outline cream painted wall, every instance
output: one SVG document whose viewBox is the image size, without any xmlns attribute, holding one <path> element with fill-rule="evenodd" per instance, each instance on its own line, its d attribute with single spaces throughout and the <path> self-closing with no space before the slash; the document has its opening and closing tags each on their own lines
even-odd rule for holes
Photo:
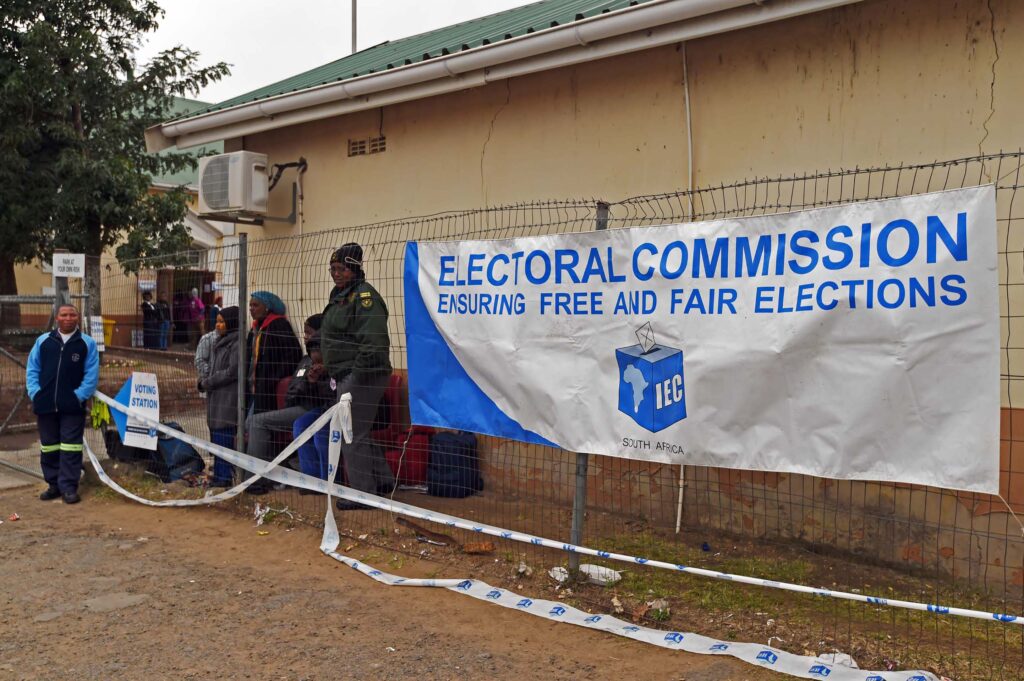
<svg viewBox="0 0 1024 681">
<path fill-rule="evenodd" d="M 991 0 L 992 15 L 985 0 L 870 0 L 844 8 L 694 42 L 688 46 L 697 184 L 715 184 L 749 177 L 794 174 L 820 169 L 924 162 L 1020 148 L 1024 141 L 1024 126 L 1016 112 L 1024 102 L 1024 75 L 1017 66 L 1024 55 L 1024 4 L 1016 0 Z"/>
<path fill-rule="evenodd" d="M 18 294 L 23 295 L 42 295 L 44 287 L 52 287 L 52 274 L 43 271 L 39 262 L 34 262 L 26 265 L 19 265 L 15 266 L 15 274 L 17 285 Z"/>
<path fill-rule="evenodd" d="M 310 164 L 305 177 L 305 232 L 390 219 L 536 199 L 595 198 L 617 199 L 639 193 L 670 191 L 686 186 L 686 157 L 681 54 L 674 46 L 649 52 L 508 81 L 450 95 L 393 106 L 378 110 L 246 137 L 243 148 L 269 154 L 272 162 L 288 162 L 304 155 Z M 348 158 L 347 139 L 375 136 L 382 130 L 389 146 L 385 153 Z M 288 214 L 290 197 L 284 183 L 272 193 L 271 214 Z M 267 234 L 292 234 L 291 228 L 271 225 Z"/>
</svg>

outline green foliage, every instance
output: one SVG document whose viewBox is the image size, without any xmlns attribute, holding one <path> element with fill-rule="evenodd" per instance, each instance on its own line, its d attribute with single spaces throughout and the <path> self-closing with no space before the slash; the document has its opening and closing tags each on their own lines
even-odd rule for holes
<svg viewBox="0 0 1024 681">
<path fill-rule="evenodd" d="M 195 160 L 183 153 L 147 154 L 144 142 L 144 130 L 169 118 L 173 97 L 192 93 L 229 73 L 224 63 L 200 67 L 198 54 L 179 45 L 160 54 L 147 64 L 139 65 L 134 55 L 146 33 L 154 31 L 164 12 L 151 0 L 5 0 L 0 11 L 0 258 L 23 263 L 46 255 L 56 246 L 96 256 L 116 244 L 119 260 L 158 255 L 187 248 L 188 236 L 184 226 L 185 196 L 181 191 L 160 194 L 149 191 L 152 176 L 194 167 Z"/>
</svg>

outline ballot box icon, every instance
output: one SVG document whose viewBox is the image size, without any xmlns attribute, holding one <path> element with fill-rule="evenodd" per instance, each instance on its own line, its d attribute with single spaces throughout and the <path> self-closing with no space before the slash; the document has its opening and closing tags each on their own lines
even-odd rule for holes
<svg viewBox="0 0 1024 681">
<path fill-rule="evenodd" d="M 679 349 L 657 344 L 649 323 L 637 331 L 638 344 L 616 349 L 616 357 L 619 375 L 618 409 L 644 428 L 652 432 L 660 431 L 686 417 L 683 352 Z"/>
</svg>

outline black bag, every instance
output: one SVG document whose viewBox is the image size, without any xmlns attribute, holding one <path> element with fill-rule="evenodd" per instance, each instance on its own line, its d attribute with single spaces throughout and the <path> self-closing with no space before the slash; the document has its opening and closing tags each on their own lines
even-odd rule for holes
<svg viewBox="0 0 1024 681">
<path fill-rule="evenodd" d="M 192 446 L 177 438 L 162 433 L 158 435 L 157 450 L 148 452 L 151 462 L 146 471 L 156 475 L 164 482 L 171 482 L 182 479 L 185 475 L 201 473 L 204 469 L 205 464 L 202 458 Z M 185 431 L 177 422 L 167 421 L 164 425 L 183 432 Z"/>
<path fill-rule="evenodd" d="M 131 463 L 138 462 L 147 462 L 151 461 L 153 453 L 149 450 L 144 449 L 131 446 L 127 446 L 122 443 L 119 433 L 116 429 L 110 428 L 103 432 L 104 443 L 108 457 L 115 461 Z"/>
<path fill-rule="evenodd" d="M 470 432 L 461 431 L 456 433 L 450 432 L 441 432 L 434 434 L 431 438 L 429 449 L 429 458 L 426 477 L 429 495 L 442 497 L 463 498 L 483 490 L 483 481 L 479 471 L 476 436 Z"/>
</svg>

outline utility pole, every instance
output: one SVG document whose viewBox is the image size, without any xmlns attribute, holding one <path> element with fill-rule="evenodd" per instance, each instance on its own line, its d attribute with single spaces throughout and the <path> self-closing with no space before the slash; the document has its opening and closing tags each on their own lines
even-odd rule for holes
<svg viewBox="0 0 1024 681">
<path fill-rule="evenodd" d="M 351 0 L 351 52 L 354 54 L 357 50 L 357 0 Z"/>
</svg>

